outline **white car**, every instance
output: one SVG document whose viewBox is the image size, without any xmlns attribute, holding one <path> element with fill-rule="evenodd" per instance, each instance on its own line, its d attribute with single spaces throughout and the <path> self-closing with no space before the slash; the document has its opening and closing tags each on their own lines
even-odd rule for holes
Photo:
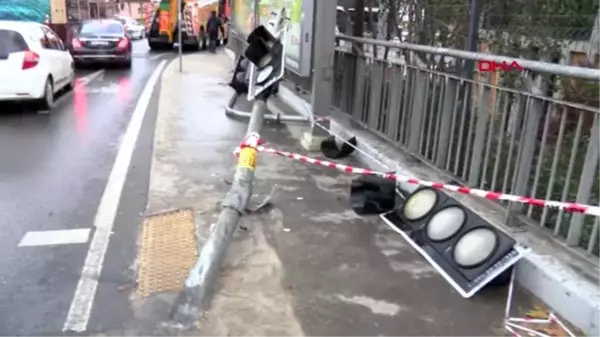
<svg viewBox="0 0 600 337">
<path fill-rule="evenodd" d="M 145 30 L 144 26 L 140 24 L 135 20 L 133 18 L 127 17 L 117 17 L 116 19 L 122 23 L 125 28 L 126 32 L 130 35 L 131 39 L 143 39 L 145 36 Z"/>
<path fill-rule="evenodd" d="M 32 22 L 0 21 L 0 101 L 34 101 L 38 103 L 40 110 L 49 112 L 55 105 L 54 97 L 56 93 L 64 89 L 73 89 L 75 79 L 74 62 L 69 52 L 59 37 L 49 28 L 43 24 Z"/>
</svg>

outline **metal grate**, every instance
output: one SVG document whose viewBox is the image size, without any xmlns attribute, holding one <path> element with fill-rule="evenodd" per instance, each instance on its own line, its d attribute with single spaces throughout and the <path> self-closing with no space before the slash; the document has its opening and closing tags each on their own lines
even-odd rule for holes
<svg viewBox="0 0 600 337">
<path fill-rule="evenodd" d="M 176 291 L 182 289 L 184 282 L 197 259 L 198 253 L 193 211 L 189 209 L 182 209 L 153 215 L 144 219 L 142 230 L 142 237 L 139 254 L 138 295 L 145 297 L 158 292 Z"/>
</svg>

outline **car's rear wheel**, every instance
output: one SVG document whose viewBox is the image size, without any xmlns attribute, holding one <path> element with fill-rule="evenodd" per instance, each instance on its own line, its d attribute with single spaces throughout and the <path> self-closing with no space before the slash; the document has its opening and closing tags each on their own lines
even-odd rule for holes
<svg viewBox="0 0 600 337">
<path fill-rule="evenodd" d="M 51 78 L 52 77 L 48 77 L 44 86 L 44 93 L 38 102 L 38 111 L 42 113 L 49 113 L 53 109 L 55 104 L 54 95 L 53 82 Z"/>
</svg>

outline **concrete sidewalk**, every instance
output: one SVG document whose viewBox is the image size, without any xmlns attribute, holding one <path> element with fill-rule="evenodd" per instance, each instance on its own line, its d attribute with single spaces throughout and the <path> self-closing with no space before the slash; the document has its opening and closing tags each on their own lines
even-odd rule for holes
<svg viewBox="0 0 600 337">
<path fill-rule="evenodd" d="M 400 236 L 388 229 L 378 217 L 366 218 L 355 215 L 349 207 L 348 194 L 351 177 L 325 168 L 308 166 L 282 158 L 260 154 L 253 201 L 258 202 L 277 185 L 272 208 L 262 213 L 245 216 L 242 224 L 248 230 L 237 230 L 222 270 L 211 310 L 198 320 L 198 329 L 189 335 L 457 335 L 465 336 L 504 335 L 503 322 L 506 288 L 487 289 L 471 300 L 462 299 Z M 149 198 L 148 213 L 181 208 L 193 208 L 196 218 L 198 245 L 202 245 L 220 209 L 219 203 L 229 188 L 236 162 L 231 152 L 242 140 L 247 122 L 228 119 L 223 112 L 232 92 L 226 85 L 231 74 L 232 60 L 224 54 L 210 55 L 201 53 L 185 56 L 183 75 L 177 71 L 178 63 L 173 61 L 165 71 L 162 79 Z M 303 153 L 298 140 L 305 126 L 286 126 L 266 125 L 262 137 L 271 146 L 285 150 Z M 529 309 L 533 307 L 531 296 L 516 291 L 515 308 Z M 250 109 L 248 102 L 238 109 Z"/>
</svg>

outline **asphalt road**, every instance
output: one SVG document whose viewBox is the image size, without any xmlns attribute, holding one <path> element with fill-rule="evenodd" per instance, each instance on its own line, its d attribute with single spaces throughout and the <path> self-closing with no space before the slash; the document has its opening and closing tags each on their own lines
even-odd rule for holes
<svg viewBox="0 0 600 337">
<path fill-rule="evenodd" d="M 138 100 L 150 76 L 160 62 L 173 57 L 173 53 L 158 54 L 149 52 L 146 41 L 136 41 L 134 45 L 134 59 L 132 70 L 95 68 L 78 71 L 78 83 L 74 91 L 63 96 L 52 113 L 48 115 L 37 114 L 26 107 L 6 106 L 0 108 L 0 272 L 0 335 L 61 335 L 70 308 L 94 231 L 94 222 L 98 207 L 122 140 Z M 98 287 L 99 294 L 92 306 L 90 322 L 99 330 L 105 325 L 102 317 L 110 321 L 118 314 L 118 304 L 112 315 L 103 315 L 98 306 L 104 307 L 122 297 L 117 291 L 124 266 L 120 265 L 119 244 L 125 246 L 123 253 L 133 257 L 135 225 L 127 233 L 112 239 Z M 116 222 L 131 221 L 144 210 L 147 179 L 143 175 L 149 171 L 149 155 L 144 155 L 152 145 L 152 114 L 146 114 L 139 139 L 130 167 L 130 176 L 135 169 L 141 178 L 132 193 L 125 185 Z M 137 156 L 139 146 L 145 146 L 146 151 Z M 115 225 L 114 233 L 119 234 L 122 229 Z M 110 271 L 119 270 L 117 277 Z"/>
</svg>

